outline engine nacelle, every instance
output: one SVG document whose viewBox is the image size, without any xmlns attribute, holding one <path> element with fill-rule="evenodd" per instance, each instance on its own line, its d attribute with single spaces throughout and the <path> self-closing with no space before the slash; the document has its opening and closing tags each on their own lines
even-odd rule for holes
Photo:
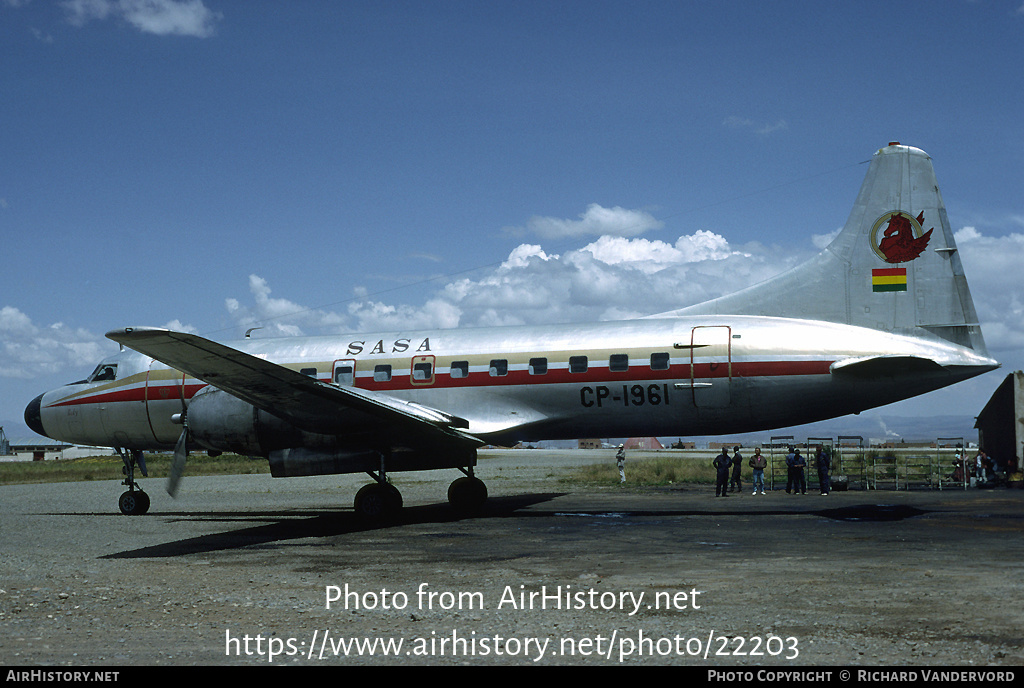
<svg viewBox="0 0 1024 688">
<path fill-rule="evenodd" d="M 190 401 L 187 412 L 189 435 L 194 442 L 209 450 L 269 458 L 272 473 L 275 477 L 379 471 L 382 458 L 379 426 L 368 426 L 362 431 L 345 432 L 339 435 L 310 433 L 215 387 L 209 386 L 199 391 Z M 437 442 L 413 447 L 405 446 L 393 436 L 386 457 L 386 470 L 410 471 L 468 467 L 476 464 L 476 452 L 474 448 L 456 443 Z"/>
<path fill-rule="evenodd" d="M 210 450 L 231 452 L 246 455 L 266 456 L 273 450 L 299 446 L 309 442 L 309 433 L 304 433 L 293 425 L 242 400 L 212 386 L 208 386 L 199 391 L 190 401 L 187 414 L 190 439 Z"/>
</svg>

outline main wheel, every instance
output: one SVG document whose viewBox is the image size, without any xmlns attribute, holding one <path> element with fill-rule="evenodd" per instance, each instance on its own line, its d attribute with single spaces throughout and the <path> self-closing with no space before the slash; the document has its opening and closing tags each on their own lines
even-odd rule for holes
<svg viewBox="0 0 1024 688">
<path fill-rule="evenodd" d="M 381 521 L 395 516 L 404 504 L 400 491 L 391 484 L 372 483 L 365 486 L 358 491 L 354 501 L 354 509 L 359 517 L 368 521 Z"/>
<path fill-rule="evenodd" d="M 487 499 L 488 495 L 486 485 L 479 479 L 475 477 L 462 477 L 452 482 L 448 490 L 448 500 L 454 510 L 461 515 L 470 515 L 479 513 Z"/>
</svg>

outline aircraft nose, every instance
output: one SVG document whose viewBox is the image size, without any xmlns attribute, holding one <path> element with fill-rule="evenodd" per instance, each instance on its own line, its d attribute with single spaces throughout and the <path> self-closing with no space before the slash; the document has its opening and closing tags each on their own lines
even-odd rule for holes
<svg viewBox="0 0 1024 688">
<path fill-rule="evenodd" d="M 41 403 L 44 395 L 42 393 L 27 405 L 24 417 L 27 425 L 36 433 L 43 436 L 47 436 L 42 423 L 41 416 Z"/>
</svg>

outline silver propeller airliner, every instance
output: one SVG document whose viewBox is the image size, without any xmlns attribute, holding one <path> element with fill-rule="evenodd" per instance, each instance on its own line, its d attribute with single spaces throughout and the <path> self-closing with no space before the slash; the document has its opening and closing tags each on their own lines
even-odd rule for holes
<svg viewBox="0 0 1024 688">
<path fill-rule="evenodd" d="M 466 474 L 453 482 L 447 496 L 455 508 L 471 512 L 486 500 L 486 487 L 474 474 L 477 448 L 486 444 L 508 445 L 523 440 L 734 433 L 798 424 L 849 414 L 935 390 L 999 367 L 987 352 L 929 155 L 918 149 L 893 142 L 875 153 L 849 219 L 832 243 L 810 262 L 735 294 L 665 314 L 626 321 L 571 325 L 443 330 L 215 342 L 192 334 L 138 326 L 107 333 L 123 350 L 100 363 L 88 379 L 39 395 L 26 409 L 26 422 L 39 434 L 70 443 L 115 447 L 124 461 L 127 487 L 118 506 L 126 514 L 146 513 L 151 502 L 134 478 L 136 467 L 145 474 L 144 450 L 175 450 L 168 491 L 174 495 L 189 451 L 231 452 L 267 458 L 274 477 L 366 472 L 375 480 L 356 494 L 355 511 L 367 517 L 384 517 L 401 507 L 401 494 L 387 481 L 387 472 L 454 468 Z"/>
</svg>

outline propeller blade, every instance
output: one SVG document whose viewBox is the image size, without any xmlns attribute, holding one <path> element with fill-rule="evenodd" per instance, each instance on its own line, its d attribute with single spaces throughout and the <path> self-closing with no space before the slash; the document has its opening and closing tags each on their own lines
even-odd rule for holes
<svg viewBox="0 0 1024 688">
<path fill-rule="evenodd" d="M 170 473 L 167 484 L 167 491 L 170 496 L 175 497 L 185 467 L 188 450 L 188 430 L 186 426 L 182 432 L 176 445 Z"/>
</svg>

